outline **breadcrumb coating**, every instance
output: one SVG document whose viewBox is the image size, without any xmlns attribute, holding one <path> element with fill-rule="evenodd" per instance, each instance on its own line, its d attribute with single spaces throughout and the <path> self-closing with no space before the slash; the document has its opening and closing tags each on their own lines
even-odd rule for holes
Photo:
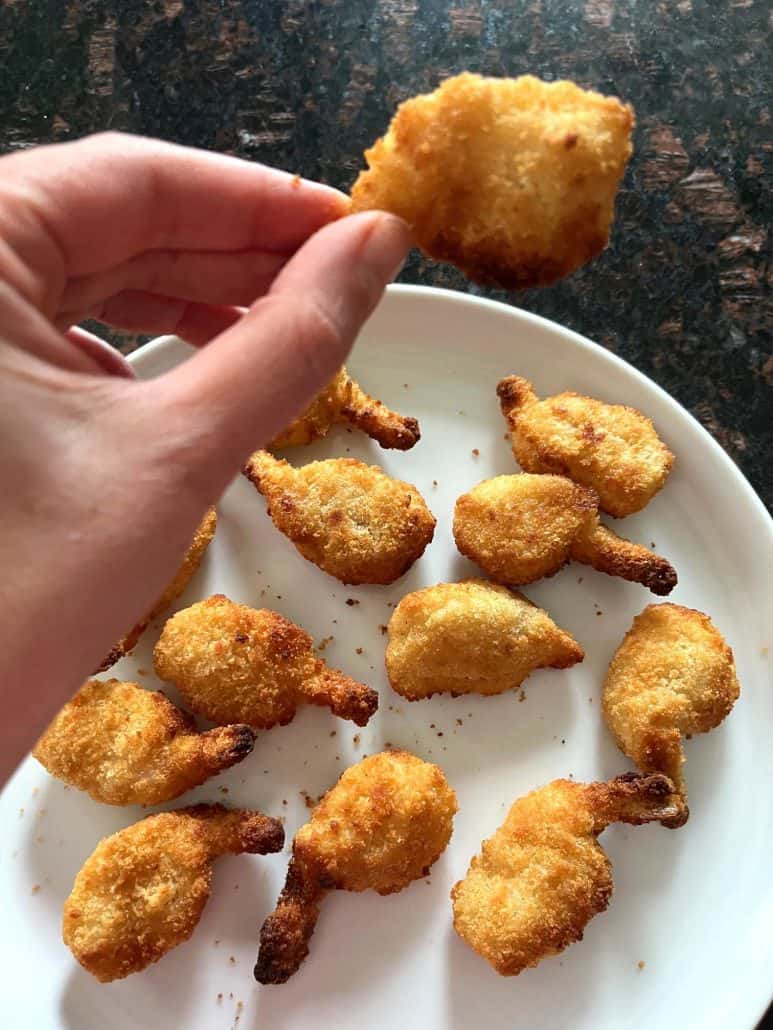
<svg viewBox="0 0 773 1030">
<path fill-rule="evenodd" d="M 570 635 L 559 628 L 544 611 L 519 594 L 498 585 L 475 578 L 463 582 L 439 584 L 407 594 L 396 607 L 389 621 L 386 666 L 389 681 L 395 691 L 410 700 L 422 699 L 437 693 L 495 695 L 519 686 L 531 672 L 544 667 L 567 668 L 584 659 L 583 649 Z"/>
<path fill-rule="evenodd" d="M 230 725 L 199 733 L 192 717 L 175 706 L 163 693 L 144 690 L 137 683 L 93 679 L 86 682 L 57 715 L 36 744 L 33 755 L 50 773 L 66 783 L 86 792 L 96 801 L 114 805 L 155 805 L 175 798 L 244 759 L 253 749 L 255 734 L 248 725 Z"/>
<path fill-rule="evenodd" d="M 615 517 L 623 517 L 641 510 L 664 485 L 675 458 L 658 436 L 652 422 L 637 410 L 626 406 L 610 404 L 572 392 L 566 392 L 539 400 L 528 380 L 515 376 L 502 379 L 497 388 L 502 412 L 508 424 L 515 458 L 524 470 L 533 473 L 558 473 L 595 490 L 602 510 Z"/>
<path fill-rule="evenodd" d="M 607 908 L 613 887 L 610 863 L 596 837 L 612 822 L 635 824 L 678 818 L 683 802 L 666 776 L 626 774 L 606 783 L 583 783 L 559 779 L 515 801 L 501 827 L 483 844 L 481 854 L 473 858 L 468 873 L 451 891 L 456 933 L 501 975 L 514 976 L 581 939 L 588 921 Z"/>
<path fill-rule="evenodd" d="M 445 80 L 433 93 L 412 98 L 399 105 L 386 134 L 364 153 L 369 169 L 361 172 L 351 191 L 353 212 L 378 208 L 398 215 L 410 225 L 421 249 L 431 257 L 450 262 L 479 283 L 513 289 L 548 285 L 567 275 L 599 254 L 607 246 L 617 190 L 632 151 L 631 134 L 634 122 L 633 109 L 616 98 L 581 89 L 570 81 L 543 82 L 532 76 L 492 78 L 466 73 Z"/>
<path fill-rule="evenodd" d="M 374 890 L 383 895 L 399 891 L 426 874 L 445 849 L 451 837 L 453 816 L 457 810 L 456 796 L 439 767 L 404 751 L 387 751 L 369 757 L 346 770 L 337 783 L 316 806 L 309 822 L 300 828 L 293 841 L 293 853 L 285 885 L 276 908 L 263 924 L 255 976 L 260 983 L 284 983 L 299 967 L 306 956 L 319 913 L 319 904 L 326 890 L 341 889 L 353 891 Z"/>
</svg>

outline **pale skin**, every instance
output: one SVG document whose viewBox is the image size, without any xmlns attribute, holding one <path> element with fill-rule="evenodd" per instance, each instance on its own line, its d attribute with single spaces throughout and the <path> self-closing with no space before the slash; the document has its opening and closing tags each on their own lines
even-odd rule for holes
<svg viewBox="0 0 773 1030">
<path fill-rule="evenodd" d="M 0 659 L 0 782 L 6 780 L 59 708 L 101 662 L 116 640 L 146 612 L 174 574 L 198 523 L 254 449 L 276 436 L 332 378 L 410 247 L 410 234 L 400 219 L 378 212 L 345 217 L 349 201 L 337 191 L 255 164 L 135 137 L 108 134 L 0 158 L 0 546 L 2 633 Z M 189 361 L 156 380 L 139 382 L 123 359 L 76 326 L 87 317 L 134 332 L 179 334 L 199 349 Z"/>
</svg>

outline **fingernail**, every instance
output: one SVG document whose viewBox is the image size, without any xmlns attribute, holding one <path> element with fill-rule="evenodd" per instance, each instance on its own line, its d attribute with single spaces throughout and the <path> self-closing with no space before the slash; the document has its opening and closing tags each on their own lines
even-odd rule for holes
<svg viewBox="0 0 773 1030">
<path fill-rule="evenodd" d="M 360 254 L 361 259 L 370 266 L 370 270 L 386 282 L 390 282 L 397 276 L 403 265 L 408 252 L 413 244 L 412 234 L 408 224 L 395 215 L 382 212 L 367 216 L 371 223 L 369 231 L 365 232 Z"/>
</svg>

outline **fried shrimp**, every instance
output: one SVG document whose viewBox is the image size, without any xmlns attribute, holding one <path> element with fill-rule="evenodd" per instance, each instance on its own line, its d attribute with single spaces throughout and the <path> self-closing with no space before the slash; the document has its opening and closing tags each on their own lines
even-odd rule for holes
<svg viewBox="0 0 773 1030">
<path fill-rule="evenodd" d="M 37 743 L 33 755 L 50 773 L 66 783 L 88 793 L 94 800 L 114 805 L 155 805 L 175 798 L 242 760 L 253 749 L 255 734 L 248 725 L 230 725 L 199 733 L 192 718 L 173 704 L 160 692 L 146 691 L 136 684 L 112 679 L 105 682 L 94 679 L 87 682 L 59 712 Z"/>
<path fill-rule="evenodd" d="M 424 875 L 444 851 L 451 837 L 453 816 L 457 810 L 456 797 L 440 768 L 403 751 L 387 751 L 367 758 L 346 770 L 339 780 L 314 809 L 310 821 L 296 833 L 285 885 L 275 910 L 262 925 L 255 977 L 261 984 L 284 984 L 298 969 L 309 951 L 309 943 L 318 918 L 320 901 L 329 889 L 357 891 L 373 889 L 383 896 L 397 892 Z"/>
<path fill-rule="evenodd" d="M 163 614 L 182 593 L 200 565 L 203 557 L 214 536 L 217 523 L 216 509 L 212 508 L 207 511 L 196 532 L 192 542 L 185 555 L 182 563 L 175 576 L 150 612 L 113 648 L 95 672 L 105 671 L 127 654 L 135 647 L 140 637 L 152 620 Z"/>
<path fill-rule="evenodd" d="M 605 783 L 583 783 L 559 779 L 515 801 L 501 827 L 483 844 L 481 854 L 473 858 L 468 873 L 451 891 L 456 933 L 501 975 L 514 976 L 581 939 L 589 920 L 607 908 L 613 887 L 610 862 L 596 839 L 610 823 L 621 822 L 637 825 L 652 821 L 678 818 L 684 804 L 666 776 L 626 774 Z"/>
<path fill-rule="evenodd" d="M 438 584 L 406 595 L 396 607 L 389 622 L 386 667 L 390 683 L 395 691 L 410 700 L 422 699 L 437 693 L 496 695 L 518 686 L 537 668 L 567 668 L 582 660 L 585 654 L 578 643 L 551 620 L 547 613 L 519 594 L 483 580 L 470 579 L 459 583 Z"/>
<path fill-rule="evenodd" d="M 389 584 L 405 573 L 422 554 L 434 536 L 435 520 L 415 486 L 388 476 L 379 468 L 353 459 L 334 459 L 312 462 L 298 469 L 260 450 L 250 458 L 243 472 L 268 501 L 268 512 L 278 530 L 290 539 L 302 556 L 345 584 Z"/>
<path fill-rule="evenodd" d="M 654 594 L 670 594 L 678 579 L 670 563 L 642 546 L 620 537 L 599 522 L 598 497 L 594 491 L 562 476 L 523 473 L 518 475 L 502 475 L 482 482 L 457 499 L 454 515 L 453 532 L 458 549 L 501 584 L 524 585 L 555 573 L 571 559 L 589 565 L 599 571 L 647 586 Z"/>
<path fill-rule="evenodd" d="M 364 432 L 386 449 L 409 450 L 421 439 L 419 425 L 416 419 L 393 412 L 380 401 L 369 396 L 348 374 L 345 368 L 341 368 L 332 381 L 312 402 L 306 410 L 268 445 L 271 450 L 308 444 L 326 436 L 332 426 L 339 423 L 350 424 Z"/>
<path fill-rule="evenodd" d="M 421 249 L 435 259 L 451 262 L 479 283 L 514 289 L 546 285 L 564 277 L 599 254 L 607 246 L 617 190 L 631 152 L 632 108 L 616 99 L 581 89 L 570 81 L 543 82 L 533 77 L 487 78 L 467 73 L 445 80 L 432 94 L 416 96 L 400 105 L 385 136 L 364 153 L 369 169 L 361 172 L 351 191 L 353 210 L 382 209 L 398 215 L 410 225 Z"/>
<path fill-rule="evenodd" d="M 63 906 L 63 940 L 80 964 L 100 982 L 113 982 L 143 969 L 192 936 L 210 894 L 213 860 L 224 854 L 266 854 L 280 851 L 284 843 L 284 832 L 279 821 L 254 811 L 225 809 L 222 805 L 200 805 L 148 817 L 102 840 L 77 874 L 72 891 Z"/>
<path fill-rule="evenodd" d="M 154 668 L 160 679 L 174 683 L 193 711 L 217 724 L 244 723 L 258 729 L 291 722 L 299 705 L 310 704 L 327 707 L 338 716 L 364 726 L 378 707 L 378 693 L 329 666 L 315 654 L 311 637 L 302 629 L 276 612 L 237 604 L 218 594 L 177 613 L 167 621 L 154 651 Z"/>
<path fill-rule="evenodd" d="M 686 792 L 682 769 L 684 761 L 683 738 L 715 728 L 727 717 L 740 693 L 732 651 L 708 617 L 701 612 L 668 603 L 647 606 L 636 618 L 613 658 L 605 679 L 603 701 L 604 717 L 620 748 L 643 772 L 662 772 L 669 776 L 686 799 Z M 684 806 L 683 821 L 687 819 L 688 809 Z"/>
<path fill-rule="evenodd" d="M 572 392 L 564 392 L 539 401 L 530 382 L 519 377 L 511 376 L 502 380 L 497 387 L 502 412 L 508 423 L 514 456 L 524 470 L 531 473 L 558 473 L 595 490 L 602 510 L 615 517 L 622 517 L 640 511 L 664 485 L 674 461 L 674 456 L 659 438 L 651 421 L 634 408 L 610 404 Z"/>
</svg>

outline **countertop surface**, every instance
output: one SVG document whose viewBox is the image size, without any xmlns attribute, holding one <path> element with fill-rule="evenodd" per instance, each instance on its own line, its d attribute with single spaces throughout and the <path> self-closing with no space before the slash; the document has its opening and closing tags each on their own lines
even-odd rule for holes
<svg viewBox="0 0 773 1030">
<path fill-rule="evenodd" d="M 770 226 L 773 207 L 773 129 L 771 121 L 770 5 L 764 0 L 650 0 L 456 0 L 452 4 L 431 0 L 154 0 L 3 0 L 0 10 L 0 150 L 71 139 L 106 128 L 145 134 L 246 157 L 348 188 L 363 164 L 362 150 L 383 132 L 397 103 L 464 69 L 495 75 L 536 74 L 546 79 L 568 78 L 630 101 L 636 110 L 635 152 L 621 190 L 611 246 L 600 258 L 554 288 L 511 295 L 489 290 L 477 292 L 526 308 L 581 332 L 628 360 L 684 404 L 731 455 L 770 509 L 773 505 L 773 371 Z M 413 254 L 400 280 L 473 291 L 458 273 Z M 138 343 L 134 337 L 120 344 L 125 351 Z"/>
</svg>

